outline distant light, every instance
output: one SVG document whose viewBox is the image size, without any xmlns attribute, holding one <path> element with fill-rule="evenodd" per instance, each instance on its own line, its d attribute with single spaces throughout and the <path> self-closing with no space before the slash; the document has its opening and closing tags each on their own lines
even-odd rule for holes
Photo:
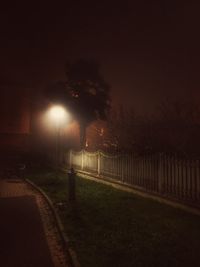
<svg viewBox="0 0 200 267">
<path fill-rule="evenodd" d="M 65 109 L 63 107 L 59 106 L 55 106 L 50 109 L 50 114 L 53 119 L 63 119 L 65 117 L 66 113 Z"/>
<path fill-rule="evenodd" d="M 88 147 L 89 147 L 88 140 L 86 140 L 86 142 L 85 146 Z"/>
<path fill-rule="evenodd" d="M 70 117 L 68 112 L 67 112 L 65 108 L 59 105 L 58 105 L 51 107 L 48 113 L 49 115 L 50 122 L 51 121 L 55 123 L 60 125 L 61 124 L 66 122 L 69 118 Z"/>
</svg>

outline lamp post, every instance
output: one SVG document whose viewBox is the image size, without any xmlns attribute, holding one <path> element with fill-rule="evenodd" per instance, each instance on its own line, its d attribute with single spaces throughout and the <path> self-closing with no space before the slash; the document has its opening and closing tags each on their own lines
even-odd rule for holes
<svg viewBox="0 0 200 267">
<path fill-rule="evenodd" d="M 65 109 L 65 108 L 59 105 L 55 105 L 57 106 L 52 106 L 49 111 L 49 115 L 51 120 L 55 125 L 55 160 L 56 166 L 57 168 L 59 164 L 60 152 L 60 143 L 61 125 L 62 127 L 65 123 L 69 115 Z"/>
</svg>

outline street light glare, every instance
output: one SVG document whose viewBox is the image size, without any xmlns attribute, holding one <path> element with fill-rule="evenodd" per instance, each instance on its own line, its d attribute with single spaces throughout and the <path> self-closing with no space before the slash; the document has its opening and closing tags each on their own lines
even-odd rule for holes
<svg viewBox="0 0 200 267">
<path fill-rule="evenodd" d="M 59 105 L 55 105 L 57 106 L 52 106 L 47 112 L 48 118 L 47 116 L 48 120 L 46 122 L 50 125 L 55 125 L 57 127 L 63 126 L 69 121 L 70 117 L 70 115 L 64 107 Z"/>
<path fill-rule="evenodd" d="M 67 114 L 65 109 L 61 106 L 56 106 L 52 107 L 50 111 L 50 116 L 53 118 L 51 119 L 59 120 L 63 120 L 66 116 Z"/>
</svg>

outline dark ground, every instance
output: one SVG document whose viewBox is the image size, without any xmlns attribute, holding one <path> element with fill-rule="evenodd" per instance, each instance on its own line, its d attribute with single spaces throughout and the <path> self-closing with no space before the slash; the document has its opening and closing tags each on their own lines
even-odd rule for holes
<svg viewBox="0 0 200 267">
<path fill-rule="evenodd" d="M 21 196 L 19 197 L 0 197 L 0 266 L 5 267 L 53 267 L 50 254 L 45 237 L 39 212 L 34 196 Z"/>
</svg>

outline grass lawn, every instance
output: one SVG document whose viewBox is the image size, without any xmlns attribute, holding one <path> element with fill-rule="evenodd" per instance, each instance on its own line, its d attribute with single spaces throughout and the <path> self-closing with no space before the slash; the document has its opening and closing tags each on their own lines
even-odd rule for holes
<svg viewBox="0 0 200 267">
<path fill-rule="evenodd" d="M 109 186 L 92 181 L 77 177 L 77 200 L 76 205 L 72 205 L 68 202 L 67 191 L 68 193 L 67 175 L 49 170 L 42 170 L 38 171 L 32 171 L 26 176 L 38 185 L 47 193 L 54 203 L 61 202 L 66 202 L 66 206 L 59 209 L 59 213 L 72 246 L 75 250 L 82 267 L 144 267 L 191 266 L 193 267 L 200 266 L 200 217 L 189 214 L 185 212 L 151 200 L 142 198 L 130 193 L 120 191 Z"/>
</svg>

